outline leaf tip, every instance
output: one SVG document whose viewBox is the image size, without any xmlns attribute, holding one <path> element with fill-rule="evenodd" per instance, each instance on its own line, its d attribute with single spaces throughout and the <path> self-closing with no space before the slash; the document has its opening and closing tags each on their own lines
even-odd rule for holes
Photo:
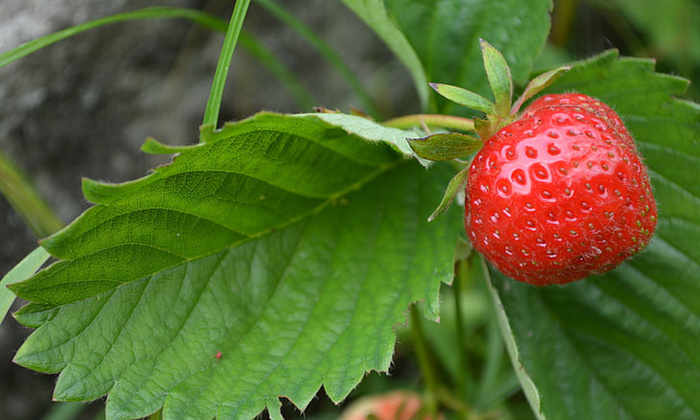
<svg viewBox="0 0 700 420">
<path fill-rule="evenodd" d="M 488 49 L 495 49 L 495 47 L 483 38 L 479 38 L 480 49 L 481 47 L 482 51 L 484 51 Z"/>
</svg>

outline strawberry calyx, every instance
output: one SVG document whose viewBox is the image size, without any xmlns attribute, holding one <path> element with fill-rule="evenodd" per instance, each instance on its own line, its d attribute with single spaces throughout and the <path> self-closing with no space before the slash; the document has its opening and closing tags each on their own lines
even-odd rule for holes
<svg viewBox="0 0 700 420">
<path fill-rule="evenodd" d="M 541 74 L 534 78 L 528 83 L 520 97 L 513 104 L 513 82 L 510 69 L 503 54 L 485 40 L 480 39 L 480 46 L 487 77 L 494 99 L 490 100 L 479 94 L 461 87 L 439 83 L 429 84 L 438 94 L 458 104 L 484 113 L 484 118 L 476 118 L 472 121 L 473 129 L 478 138 L 466 134 L 444 133 L 419 139 L 408 140 L 416 155 L 429 160 L 449 160 L 465 156 L 467 151 L 471 153 L 476 151 L 501 129 L 517 120 L 520 116 L 520 109 L 524 103 L 552 84 L 560 76 L 572 68 L 572 66 L 562 66 Z M 438 207 L 428 219 L 430 221 L 448 209 L 456 194 L 465 188 L 467 181 L 467 168 L 463 168 L 450 182 L 443 198 Z"/>
<path fill-rule="evenodd" d="M 513 105 L 512 99 L 513 95 L 513 83 L 510 69 L 502 53 L 486 41 L 480 38 L 481 50 L 488 81 L 494 98 L 492 101 L 474 92 L 460 87 L 438 83 L 431 83 L 431 87 L 442 96 L 456 103 L 484 113 L 484 118 L 478 118 L 474 120 L 475 131 L 484 142 L 491 138 L 502 128 L 516 120 L 519 116 L 519 110 L 525 102 L 550 85 L 560 76 L 569 70 L 572 66 L 562 66 L 537 76 L 529 82 L 522 94 Z"/>
</svg>

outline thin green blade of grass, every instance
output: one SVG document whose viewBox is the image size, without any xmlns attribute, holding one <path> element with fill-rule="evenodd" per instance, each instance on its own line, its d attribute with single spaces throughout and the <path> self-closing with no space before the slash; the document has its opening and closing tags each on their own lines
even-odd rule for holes
<svg viewBox="0 0 700 420">
<path fill-rule="evenodd" d="M 275 17 L 290 27 L 305 39 L 333 66 L 338 70 L 345 79 L 367 113 L 375 119 L 379 119 L 379 113 L 371 97 L 353 71 L 335 51 L 335 50 L 324 41 L 307 26 L 272 0 L 256 0 L 256 3 L 264 8 Z"/>
<path fill-rule="evenodd" d="M 220 32 L 226 32 L 228 25 L 224 20 L 204 12 L 183 8 L 159 7 L 152 7 L 101 18 L 65 29 L 28 42 L 10 50 L 0 54 L 0 68 L 39 50 L 60 41 L 83 32 L 111 24 L 137 20 L 147 20 L 177 18 L 188 19 L 206 28 Z M 309 109 L 315 104 L 308 91 L 294 74 L 263 45 L 248 34 L 241 34 L 241 45 L 274 74 L 292 95 L 302 108 Z"/>
<path fill-rule="evenodd" d="M 229 68 L 238 39 L 241 32 L 244 19 L 250 4 L 250 0 L 238 0 L 235 4 L 231 19 L 227 29 L 212 83 L 211 91 L 204 111 L 203 125 L 216 127 L 218 120 L 225 83 L 228 76 Z"/>
<path fill-rule="evenodd" d="M 219 31 L 225 31 L 227 26 L 225 22 L 220 19 L 203 12 L 184 8 L 152 7 L 101 18 L 65 29 L 28 42 L 6 52 L 0 54 L 0 68 L 45 47 L 72 36 L 91 29 L 115 23 L 136 20 L 146 20 L 170 18 L 180 18 L 192 20 L 196 23 L 208 28 Z"/>
<path fill-rule="evenodd" d="M 63 224 L 53 211 L 45 202 L 32 184 L 17 166 L 10 161 L 4 154 L 0 152 L 0 192 L 20 215 L 37 237 L 42 238 L 54 233 L 63 227 Z"/>
<path fill-rule="evenodd" d="M 306 111 L 310 111 L 316 103 L 312 96 L 296 75 L 269 50 L 266 46 L 261 43 L 251 35 L 244 31 L 240 34 L 239 41 L 242 47 L 244 48 L 274 75 L 287 89 L 294 98 L 299 106 Z"/>
<path fill-rule="evenodd" d="M 38 247 L 30 253 L 20 262 L 1 278 L 0 283 L 0 324 L 3 321 L 6 315 L 15 299 L 15 295 L 5 286 L 22 281 L 28 278 L 44 264 L 50 256 L 48 252 L 43 247 Z"/>
</svg>

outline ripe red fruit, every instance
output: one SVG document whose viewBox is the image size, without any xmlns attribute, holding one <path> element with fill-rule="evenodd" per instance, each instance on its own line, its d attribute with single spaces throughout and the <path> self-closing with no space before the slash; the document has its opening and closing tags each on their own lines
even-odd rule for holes
<svg viewBox="0 0 700 420">
<path fill-rule="evenodd" d="M 562 284 L 610 270 L 645 247 L 649 242 L 656 226 L 657 210 L 646 169 L 638 153 L 634 142 L 616 113 L 606 105 L 583 94 L 546 95 L 533 102 L 518 120 L 501 129 L 489 139 L 475 157 L 469 169 L 465 221 L 467 233 L 475 249 L 503 273 L 517 280 L 537 285 Z"/>
</svg>

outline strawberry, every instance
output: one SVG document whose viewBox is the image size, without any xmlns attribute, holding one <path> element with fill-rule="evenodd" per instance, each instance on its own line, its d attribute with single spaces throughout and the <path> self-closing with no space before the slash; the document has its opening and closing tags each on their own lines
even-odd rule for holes
<svg viewBox="0 0 700 420">
<path fill-rule="evenodd" d="M 597 100 L 581 94 L 546 95 L 534 101 L 516 121 L 502 128 L 487 141 L 475 157 L 469 169 L 466 192 L 466 230 L 474 248 L 503 273 L 517 280 L 537 285 L 562 284 L 610 270 L 648 245 L 656 224 L 657 210 L 646 169 L 629 134 L 615 112 Z"/>
<path fill-rule="evenodd" d="M 481 145 L 470 165 L 458 173 L 449 184 L 444 198 L 430 220 L 446 210 L 459 190 L 465 189 L 465 229 L 473 247 L 503 273 L 517 280 L 536 285 L 562 284 L 609 271 L 647 246 L 656 227 L 657 209 L 646 169 L 629 132 L 613 109 L 596 99 L 577 93 L 546 95 L 534 100 L 524 112 L 519 112 L 520 107 L 572 67 L 564 66 L 538 76 L 527 85 L 521 97 L 511 106 L 513 86 L 508 66 L 502 54 L 485 41 L 480 40 L 487 76 L 495 101 L 460 87 L 436 83 L 430 85 L 445 98 L 484 113 L 486 118 L 473 120 L 473 129 L 480 137 L 453 133 L 432 135 L 410 142 L 414 152 L 420 157 L 432 160 L 447 160 L 463 157 Z"/>
</svg>

